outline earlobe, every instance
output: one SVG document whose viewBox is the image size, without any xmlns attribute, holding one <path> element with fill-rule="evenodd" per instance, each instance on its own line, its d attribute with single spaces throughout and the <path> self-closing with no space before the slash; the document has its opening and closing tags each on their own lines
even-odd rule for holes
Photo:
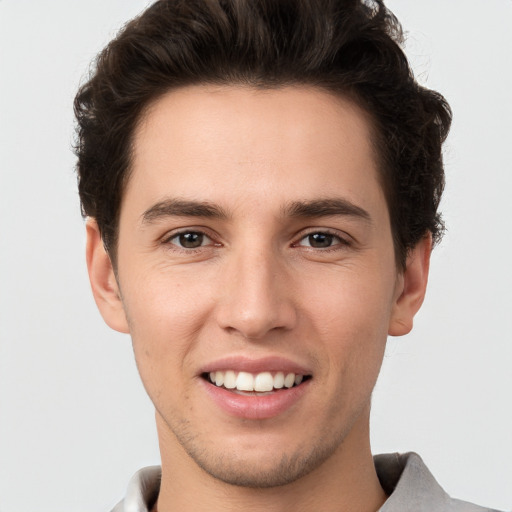
<svg viewBox="0 0 512 512">
<path fill-rule="evenodd" d="M 129 329 L 113 267 L 109 256 L 105 250 L 98 226 L 94 219 L 88 219 L 86 225 L 87 242 L 86 245 L 86 258 L 89 277 L 94 298 L 98 308 L 105 322 L 113 329 L 120 332 L 128 333 Z"/>
<path fill-rule="evenodd" d="M 408 254 L 406 263 L 406 267 L 401 276 L 399 276 L 400 282 L 400 288 L 394 303 L 389 326 L 388 334 L 392 336 L 401 336 L 407 334 L 412 330 L 414 317 L 422 305 L 425 296 L 429 270 L 430 258 L 432 247 L 432 238 L 429 233 L 421 240 L 417 244 Z"/>
</svg>

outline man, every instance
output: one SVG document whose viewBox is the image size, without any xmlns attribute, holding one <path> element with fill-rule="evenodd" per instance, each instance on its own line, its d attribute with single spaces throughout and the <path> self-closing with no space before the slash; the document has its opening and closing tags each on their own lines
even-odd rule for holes
<svg viewBox="0 0 512 512">
<path fill-rule="evenodd" d="M 116 511 L 279 510 L 484 510 L 448 497 L 415 454 L 372 457 L 369 440 L 370 398 L 381 364 L 387 337 L 407 334 L 425 295 L 431 249 L 444 230 L 437 209 L 445 182 L 440 149 L 450 127 L 450 109 L 441 96 L 416 84 L 400 47 L 400 25 L 380 1 L 165 0 L 157 2 L 127 26 L 99 57 L 95 72 L 77 94 L 79 189 L 87 226 L 87 261 L 94 297 L 108 326 L 131 335 L 138 368 L 146 389 L 155 406 L 162 465 L 137 474 Z"/>
</svg>

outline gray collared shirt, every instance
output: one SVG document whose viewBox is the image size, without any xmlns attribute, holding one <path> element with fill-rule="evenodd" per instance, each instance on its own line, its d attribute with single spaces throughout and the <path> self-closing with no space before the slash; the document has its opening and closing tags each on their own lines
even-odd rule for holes
<svg viewBox="0 0 512 512">
<path fill-rule="evenodd" d="M 375 456 L 374 460 L 377 473 L 382 486 L 389 497 L 378 512 L 402 512 L 406 511 L 423 512 L 499 512 L 491 509 L 482 507 L 463 501 L 450 498 L 440 486 L 417 454 L 412 452 L 404 454 L 384 454 Z M 159 466 L 151 466 L 138 471 L 130 480 L 125 498 L 111 512 L 149 512 L 157 500 L 160 484 L 161 471 Z"/>
</svg>

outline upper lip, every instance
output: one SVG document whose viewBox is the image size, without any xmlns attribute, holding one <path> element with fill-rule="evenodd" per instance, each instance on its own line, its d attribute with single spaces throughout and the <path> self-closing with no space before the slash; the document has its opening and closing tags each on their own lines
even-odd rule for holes
<svg viewBox="0 0 512 512">
<path fill-rule="evenodd" d="M 277 372 L 294 373 L 300 375 L 311 375 L 311 371 L 307 369 L 304 365 L 284 357 L 274 356 L 259 358 L 252 358 L 245 356 L 230 355 L 216 360 L 204 365 L 201 369 L 200 373 L 208 373 L 216 371 L 228 371 L 226 370 L 242 371 L 255 374 L 267 371 L 270 372 Z"/>
</svg>

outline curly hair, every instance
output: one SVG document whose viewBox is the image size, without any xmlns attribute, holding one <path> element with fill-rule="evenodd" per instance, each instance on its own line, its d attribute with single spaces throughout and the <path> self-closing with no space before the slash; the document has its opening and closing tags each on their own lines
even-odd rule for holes
<svg viewBox="0 0 512 512">
<path fill-rule="evenodd" d="M 438 208 L 444 186 L 442 147 L 451 123 L 451 109 L 441 94 L 418 85 L 402 50 L 403 32 L 399 22 L 380 0 L 159 0 L 125 26 L 98 56 L 86 83 L 80 87 L 74 103 L 77 126 L 76 151 L 79 191 L 83 215 L 96 218 L 106 248 L 115 264 L 119 215 L 123 190 L 129 178 L 134 131 L 147 106 L 171 89 L 194 84 L 247 85 L 259 88 L 274 88 L 290 85 L 310 85 L 350 98 L 368 113 L 373 122 L 373 141 L 378 157 L 380 176 L 390 215 L 397 265 L 404 268 L 408 251 L 430 232 L 435 243 L 442 237 L 444 227 Z"/>
</svg>

